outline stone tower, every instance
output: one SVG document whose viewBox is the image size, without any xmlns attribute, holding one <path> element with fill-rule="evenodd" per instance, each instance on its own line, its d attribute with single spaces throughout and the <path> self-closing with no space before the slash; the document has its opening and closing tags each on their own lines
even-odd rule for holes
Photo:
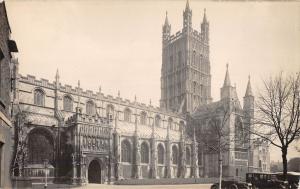
<svg viewBox="0 0 300 189">
<path fill-rule="evenodd" d="M 209 53 L 209 24 L 207 20 L 205 10 L 203 20 L 200 26 L 202 32 L 199 32 L 192 27 L 192 11 L 189 5 L 189 1 L 187 1 L 185 9 L 183 13 L 183 28 L 174 35 L 171 35 L 171 26 L 168 19 L 168 15 L 166 15 L 165 22 L 162 28 L 162 57 L 161 80 L 161 97 L 160 104 L 161 108 L 182 113 L 194 112 L 195 108 L 202 104 L 206 104 L 212 102 L 211 93 L 211 79 Z"/>
</svg>

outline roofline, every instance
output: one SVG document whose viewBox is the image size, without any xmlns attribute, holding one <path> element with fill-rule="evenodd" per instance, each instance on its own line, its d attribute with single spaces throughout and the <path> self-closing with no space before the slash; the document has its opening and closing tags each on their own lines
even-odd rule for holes
<svg viewBox="0 0 300 189">
<path fill-rule="evenodd" d="M 9 22 L 6 8 L 5 1 L 6 0 L 4 0 L 1 2 L 1 0 L 0 0 L 0 4 L 1 3 L 3 3 L 5 18 L 6 16 L 6 20 L 9 30 L 10 34 L 11 32 L 11 28 Z"/>
</svg>

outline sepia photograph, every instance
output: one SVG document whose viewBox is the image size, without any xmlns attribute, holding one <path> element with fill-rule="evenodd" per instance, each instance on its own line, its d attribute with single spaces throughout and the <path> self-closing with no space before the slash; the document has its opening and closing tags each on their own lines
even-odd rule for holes
<svg viewBox="0 0 300 189">
<path fill-rule="evenodd" d="M 165 0 L 0 0 L 0 189 L 90 188 L 109 189 L 260 189 L 300 189 L 300 0 L 272 1 Z"/>
</svg>

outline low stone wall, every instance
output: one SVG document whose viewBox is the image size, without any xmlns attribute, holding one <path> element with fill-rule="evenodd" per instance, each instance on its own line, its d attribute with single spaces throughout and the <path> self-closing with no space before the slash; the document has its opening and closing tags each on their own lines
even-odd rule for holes
<svg viewBox="0 0 300 189">
<path fill-rule="evenodd" d="M 20 177 L 15 177 L 13 178 L 12 179 L 12 184 L 14 189 L 20 188 L 25 189 L 31 189 L 32 187 L 32 180 L 30 178 Z"/>
<path fill-rule="evenodd" d="M 208 184 L 218 182 L 218 178 L 164 178 L 162 179 L 132 179 L 115 181 L 115 183 L 113 184 L 120 185 L 166 185 L 185 184 Z"/>
</svg>

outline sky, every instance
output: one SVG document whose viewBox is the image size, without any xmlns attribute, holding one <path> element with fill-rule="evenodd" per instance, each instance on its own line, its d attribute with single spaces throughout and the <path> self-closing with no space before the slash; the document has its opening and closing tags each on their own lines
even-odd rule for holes
<svg viewBox="0 0 300 189">
<path fill-rule="evenodd" d="M 22 75 L 28 74 L 53 81 L 57 69 L 59 70 L 61 83 L 76 86 L 79 79 L 83 89 L 98 92 L 100 85 L 103 93 L 116 96 L 119 90 L 122 98 L 133 100 L 136 94 L 138 101 L 149 104 L 150 98 L 153 105 L 159 106 L 162 45 L 162 28 L 167 10 L 172 34 L 182 29 L 182 14 L 186 4 L 185 0 L 166 1 L 134 0 L 123 1 L 119 0 L 112 1 L 82 0 L 11 0 L 6 2 L 7 10 L 13 38 L 17 43 L 20 52 L 16 55 L 20 63 L 19 70 Z M 229 71 L 232 85 L 236 85 L 240 101 L 245 94 L 248 75 L 251 75 L 251 82 L 254 93 L 258 92 L 261 87 L 262 80 L 281 71 L 292 73 L 300 69 L 300 2 L 234 2 L 200 1 L 190 0 L 190 6 L 193 12 L 193 28 L 199 31 L 205 7 L 210 27 L 210 55 L 212 82 L 212 96 L 214 101 L 219 100 L 220 96 L 220 89 L 224 80 L 227 62 L 229 66 Z M 279 150 L 272 149 L 275 155 L 271 156 L 271 160 L 280 160 Z M 289 157 L 300 156 L 299 153 L 293 152 Z"/>
</svg>

